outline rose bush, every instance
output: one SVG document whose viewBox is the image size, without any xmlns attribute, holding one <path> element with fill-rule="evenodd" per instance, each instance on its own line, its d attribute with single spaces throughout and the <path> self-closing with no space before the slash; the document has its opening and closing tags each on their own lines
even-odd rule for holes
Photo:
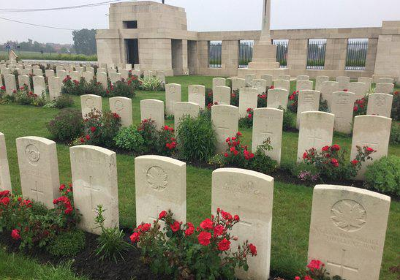
<svg viewBox="0 0 400 280">
<path fill-rule="evenodd" d="M 297 276 L 293 279 L 296 280 L 346 280 L 339 277 L 341 276 L 336 276 L 330 277 L 330 275 L 327 271 L 324 263 L 318 260 L 311 260 L 309 264 L 307 266 L 306 273 L 304 277 Z"/>
<path fill-rule="evenodd" d="M 154 273 L 171 275 L 176 279 L 214 279 L 218 278 L 229 279 L 234 279 L 235 268 L 241 268 L 248 271 L 247 261 L 248 257 L 257 255 L 257 247 L 246 240 L 239 245 L 231 243 L 238 241 L 240 237 L 234 236 L 230 233 L 232 229 L 240 220 L 239 215 L 233 215 L 218 208 L 216 215 L 206 219 L 196 228 L 192 223 L 188 222 L 185 224 L 174 219 L 172 211 L 162 211 L 159 215 L 158 219 L 152 225 L 148 223 L 143 223 L 134 229 L 134 233 L 130 237 L 132 243 L 138 244 L 142 250 L 143 259 L 146 264 L 149 264 Z M 161 230 L 161 221 L 165 227 Z M 231 250 L 234 245 L 237 250 Z"/>
</svg>

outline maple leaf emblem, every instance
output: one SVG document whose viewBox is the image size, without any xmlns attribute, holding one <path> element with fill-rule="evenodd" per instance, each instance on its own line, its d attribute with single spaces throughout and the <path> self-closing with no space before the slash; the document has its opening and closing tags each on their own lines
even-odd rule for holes
<svg viewBox="0 0 400 280">
<path fill-rule="evenodd" d="M 360 230 L 366 222 L 366 212 L 362 205 L 355 201 L 351 200 L 341 200 L 334 205 L 331 210 L 331 214 L 332 214 L 331 218 L 334 224 L 341 229 L 348 232 L 352 232 Z"/>
<path fill-rule="evenodd" d="M 155 166 L 148 169 L 146 177 L 147 177 L 147 181 L 152 188 L 157 190 L 161 190 L 165 189 L 168 182 L 167 181 L 167 174 L 161 167 Z"/>
</svg>

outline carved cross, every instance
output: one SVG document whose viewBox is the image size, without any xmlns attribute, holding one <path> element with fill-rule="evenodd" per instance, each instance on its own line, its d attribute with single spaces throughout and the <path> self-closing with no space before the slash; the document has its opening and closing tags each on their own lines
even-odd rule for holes
<svg viewBox="0 0 400 280">
<path fill-rule="evenodd" d="M 347 271 L 351 272 L 358 273 L 358 268 L 356 267 L 352 267 L 348 265 L 345 265 L 346 250 L 344 249 L 342 249 L 341 259 L 340 262 L 327 261 L 327 265 L 337 268 L 340 270 L 338 276 L 342 277 L 344 276 L 344 272 Z M 330 274 L 334 275 L 337 273 L 332 273 Z"/>
<path fill-rule="evenodd" d="M 43 196 L 44 194 L 43 192 L 39 190 L 38 186 L 38 182 L 36 180 L 35 183 L 35 188 L 33 189 L 31 189 L 31 191 L 34 195 L 35 193 L 35 199 L 36 201 L 40 201 L 39 198 L 39 194 Z"/>
<path fill-rule="evenodd" d="M 238 224 L 237 225 L 237 232 L 239 237 L 241 237 L 245 234 L 247 233 L 248 234 L 251 229 L 252 225 L 252 223 L 248 222 L 243 214 L 242 210 L 240 206 L 238 206 L 237 213 L 239 216 L 240 220 Z M 234 214 L 236 213 L 231 213 Z"/>
<path fill-rule="evenodd" d="M 312 132 L 312 135 L 309 136 L 308 139 L 312 140 L 312 147 L 316 148 L 315 147 L 316 143 L 318 140 L 322 142 L 323 139 L 319 137 L 316 135 L 316 131 L 314 129 Z"/>
<path fill-rule="evenodd" d="M 90 193 L 90 203 L 92 211 L 95 211 L 96 207 L 96 205 L 93 205 L 93 192 L 97 192 L 101 190 L 99 189 L 94 188 L 93 184 L 92 183 L 92 176 L 89 176 L 89 185 L 85 185 L 87 184 L 85 182 L 84 189 L 85 189 L 89 191 Z"/>
<path fill-rule="evenodd" d="M 161 211 L 160 212 L 160 207 L 158 204 L 156 207 L 156 211 L 155 215 L 151 215 L 151 213 L 148 218 L 151 222 L 152 223 L 158 219 L 158 216 Z"/>
</svg>

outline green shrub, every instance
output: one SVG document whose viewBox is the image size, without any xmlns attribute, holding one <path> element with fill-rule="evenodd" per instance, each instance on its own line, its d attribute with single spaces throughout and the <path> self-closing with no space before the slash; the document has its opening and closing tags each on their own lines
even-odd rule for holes
<svg viewBox="0 0 400 280">
<path fill-rule="evenodd" d="M 144 144 L 143 153 L 147 153 L 155 150 L 155 147 L 157 143 L 158 133 L 155 124 L 154 120 L 148 119 L 144 119 L 141 123 L 138 129 L 139 132 L 144 140 Z"/>
<path fill-rule="evenodd" d="M 135 96 L 135 91 L 134 87 L 132 83 L 128 83 L 121 81 L 119 81 L 110 86 L 110 90 L 108 91 L 107 96 L 121 96 L 125 97 L 132 98 Z"/>
<path fill-rule="evenodd" d="M 239 95 L 240 91 L 238 90 L 236 90 L 231 93 L 230 105 L 237 106 L 238 108 L 239 104 Z"/>
<path fill-rule="evenodd" d="M 23 105 L 31 105 L 39 107 L 41 107 L 45 106 L 47 102 L 46 99 L 45 95 L 43 94 L 39 96 L 35 94 L 31 91 L 30 92 L 28 86 L 24 86 L 14 93 L 14 97 L 15 97 L 12 101 L 18 104 Z"/>
<path fill-rule="evenodd" d="M 56 115 L 54 119 L 47 124 L 47 128 L 52 135 L 53 139 L 64 142 L 68 141 L 72 141 L 81 135 L 82 135 L 84 126 L 82 116 L 80 110 L 74 109 L 63 109 Z"/>
<path fill-rule="evenodd" d="M 393 101 L 392 105 L 391 118 L 395 121 L 400 121 L 400 91 L 395 91 L 393 95 Z"/>
<path fill-rule="evenodd" d="M 400 157 L 392 156 L 381 158 L 381 159 L 368 166 L 365 175 L 365 184 L 367 188 L 371 189 L 376 190 L 383 193 L 392 194 L 399 196 L 400 194 Z"/>
<path fill-rule="evenodd" d="M 126 150 L 131 151 L 137 154 L 141 153 L 144 149 L 144 140 L 141 134 L 138 130 L 136 126 L 129 126 L 131 127 L 122 128 L 118 133 L 114 140 L 115 140 L 115 144 L 118 148 Z"/>
<path fill-rule="evenodd" d="M 97 215 L 95 221 L 96 225 L 101 229 L 101 234 L 98 238 L 98 246 L 96 250 L 96 254 L 101 260 L 108 259 L 113 259 L 117 263 L 119 258 L 123 259 L 122 253 L 132 248 L 130 244 L 124 241 L 124 232 L 116 227 L 110 228 L 106 228 L 104 225 L 105 219 L 103 215 L 105 211 L 100 204 L 96 209 Z"/>
<path fill-rule="evenodd" d="M 292 131 L 296 129 L 296 114 L 292 112 L 289 110 L 284 110 L 283 119 L 283 131 Z M 279 109 L 283 110 L 282 109 L 281 106 Z"/>
<path fill-rule="evenodd" d="M 178 133 L 178 139 L 180 155 L 183 159 L 190 161 L 206 161 L 215 154 L 216 142 L 216 137 L 211 123 L 207 115 L 202 114 L 197 118 L 190 118 L 188 117 L 183 119 L 180 124 L 177 131 Z"/>
<path fill-rule="evenodd" d="M 400 144 L 400 123 L 393 122 L 392 124 L 390 138 L 390 143 L 393 144 Z"/>
<path fill-rule="evenodd" d="M 84 249 L 85 245 L 85 235 L 83 231 L 79 230 L 74 230 L 72 231 L 64 232 L 56 236 L 49 244 L 46 249 L 51 255 L 56 256 L 65 256 L 70 257 L 74 256 Z"/>
<path fill-rule="evenodd" d="M 329 110 L 327 101 L 322 98 L 322 96 L 321 96 L 319 104 L 319 111 L 324 112 L 330 112 Z"/>
<path fill-rule="evenodd" d="M 149 77 L 140 80 L 140 89 L 146 91 L 160 91 L 164 90 L 164 85 L 162 81 L 154 77 Z"/>
<path fill-rule="evenodd" d="M 252 128 L 253 126 L 253 120 L 254 110 L 252 108 L 248 108 L 246 113 L 246 117 L 242 118 L 239 119 L 239 127 L 242 128 Z"/>
<path fill-rule="evenodd" d="M 102 113 L 96 110 L 92 110 L 84 121 L 84 136 L 80 140 L 80 144 L 85 144 L 99 146 L 109 148 L 115 145 L 114 139 L 118 133 L 121 126 L 121 119 L 119 115 L 110 111 L 105 111 Z"/>
<path fill-rule="evenodd" d="M 72 107 L 74 105 L 74 101 L 73 100 L 70 96 L 66 95 L 62 95 L 56 99 L 55 102 L 55 107 L 59 109 L 67 108 L 68 107 Z"/>
</svg>

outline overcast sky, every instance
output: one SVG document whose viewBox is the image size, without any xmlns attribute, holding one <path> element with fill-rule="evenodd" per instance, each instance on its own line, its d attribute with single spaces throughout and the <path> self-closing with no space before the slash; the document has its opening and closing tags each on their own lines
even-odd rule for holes
<svg viewBox="0 0 400 280">
<path fill-rule="evenodd" d="M 280 29 L 360 27 L 380 27 L 383 20 L 400 20 L 400 0 L 272 0 L 272 10 L 271 29 Z M 257 30 L 261 28 L 262 0 L 166 0 L 167 4 L 183 7 L 186 9 L 188 21 L 188 30 L 201 31 Z M 85 28 L 104 29 L 108 28 L 108 5 L 100 7 L 61 11 L 26 13 L 0 13 L 1 17 L 37 24 L 64 28 L 79 29 Z M 35 27 L 5 21 L 0 18 L 0 42 L 4 43 L 8 40 L 16 40 L 23 41 L 29 38 L 41 42 L 72 43 L 71 31 L 57 30 Z M 17 9 L 64 7 L 85 4 L 102 2 L 105 0 L 73 0 L 65 1 L 43 0 L 0 0 L 0 9 L 12 8 Z"/>
</svg>

